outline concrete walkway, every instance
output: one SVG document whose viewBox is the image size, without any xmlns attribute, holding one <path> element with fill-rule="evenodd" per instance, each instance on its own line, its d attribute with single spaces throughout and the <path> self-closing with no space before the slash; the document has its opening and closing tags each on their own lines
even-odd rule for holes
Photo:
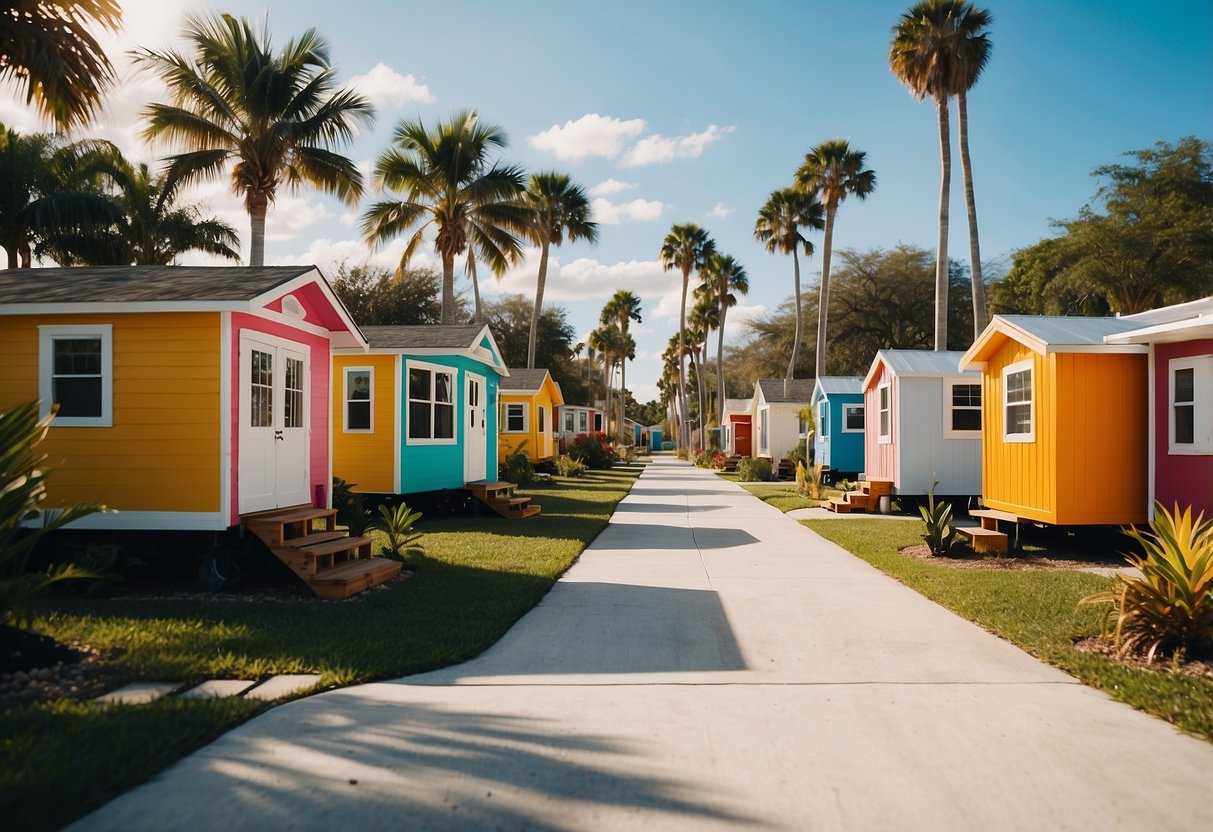
<svg viewBox="0 0 1213 832">
<path fill-rule="evenodd" d="M 75 829 L 158 830 L 178 828 L 238 830 L 299 829 L 707 830 L 746 827 L 797 830 L 1207 829 L 1213 827 L 1209 785 L 1213 747 L 1084 686 L 917 595 L 726 481 L 670 459 L 654 459 L 608 527 L 539 606 L 480 658 L 442 671 L 326 693 L 280 707 L 226 735 L 78 824 Z"/>
</svg>

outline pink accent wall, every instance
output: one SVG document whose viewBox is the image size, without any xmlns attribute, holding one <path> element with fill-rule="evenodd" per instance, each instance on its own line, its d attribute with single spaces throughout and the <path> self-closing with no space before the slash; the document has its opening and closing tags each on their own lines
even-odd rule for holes
<svg viewBox="0 0 1213 832">
<path fill-rule="evenodd" d="M 304 309 L 306 322 L 321 326 L 333 331 L 339 331 L 348 328 L 321 288 L 316 283 L 309 283 L 281 296 L 266 304 L 264 308 L 276 312 L 281 312 L 284 299 L 288 296 L 294 296 Z"/>
<path fill-rule="evenodd" d="M 868 479 L 877 478 L 898 481 L 898 456 L 896 451 L 898 438 L 897 409 L 897 382 L 882 361 L 879 372 L 869 388 L 864 391 L 865 415 L 865 473 Z M 892 441 L 887 444 L 879 444 L 879 387 L 891 378 L 892 382 L 890 389 L 890 436 Z"/>
<path fill-rule="evenodd" d="M 1155 499 L 1169 509 L 1176 502 L 1182 508 L 1190 505 L 1194 512 L 1201 511 L 1208 517 L 1213 513 L 1213 455 L 1173 455 L 1169 453 L 1170 413 L 1169 361 L 1176 358 L 1213 354 L 1213 338 L 1175 343 L 1155 344 L 1155 386 L 1153 399 L 1155 434 Z"/>
<path fill-rule="evenodd" d="M 231 435 L 231 498 L 229 522 L 233 525 L 239 523 L 239 404 L 242 393 L 240 382 L 240 338 L 243 331 L 260 332 L 308 345 L 310 349 L 309 424 L 310 428 L 309 493 L 314 496 L 319 485 L 327 496 L 331 483 L 329 467 L 330 415 L 328 406 L 330 385 L 330 342 L 328 338 L 302 331 L 291 326 L 235 311 L 232 315 L 231 372 L 232 387 L 230 423 Z"/>
</svg>

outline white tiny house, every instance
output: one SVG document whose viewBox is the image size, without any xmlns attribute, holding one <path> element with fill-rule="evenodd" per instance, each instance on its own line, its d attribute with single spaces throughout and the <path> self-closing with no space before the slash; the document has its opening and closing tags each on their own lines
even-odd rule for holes
<svg viewBox="0 0 1213 832">
<path fill-rule="evenodd" d="M 810 404 L 815 379 L 758 379 L 755 384 L 755 389 L 751 402 L 752 449 L 754 457 L 765 457 L 776 463 L 790 454 L 804 437 L 804 427 L 799 412 Z"/>
</svg>

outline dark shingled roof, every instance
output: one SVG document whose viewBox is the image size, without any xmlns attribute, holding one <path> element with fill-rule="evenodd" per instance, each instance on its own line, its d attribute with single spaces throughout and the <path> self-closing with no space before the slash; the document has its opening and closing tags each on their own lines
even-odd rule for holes
<svg viewBox="0 0 1213 832">
<path fill-rule="evenodd" d="M 484 328 L 480 325 L 396 325 L 392 326 L 364 326 L 360 328 L 368 340 L 372 349 L 466 349 L 477 345 L 477 338 Z"/>
<path fill-rule="evenodd" d="M 205 267 L 185 266 L 114 266 L 110 267 L 90 267 L 0 270 L 0 303 L 80 303 L 234 301 L 251 300 L 299 276 L 314 270 L 313 266 L 242 267 L 238 266 Z"/>
<path fill-rule="evenodd" d="M 761 389 L 765 401 L 769 403 L 810 403 L 816 379 L 793 379 L 787 381 L 785 395 L 785 379 L 759 379 L 758 384 Z"/>
<path fill-rule="evenodd" d="M 510 377 L 501 379 L 499 385 L 502 390 L 539 390 L 549 370 L 542 368 L 537 369 L 510 369 Z"/>
</svg>

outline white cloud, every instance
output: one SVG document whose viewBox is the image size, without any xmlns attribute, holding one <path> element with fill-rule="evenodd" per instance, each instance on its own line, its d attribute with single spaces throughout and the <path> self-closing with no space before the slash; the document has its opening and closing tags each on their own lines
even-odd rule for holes
<svg viewBox="0 0 1213 832">
<path fill-rule="evenodd" d="M 726 218 L 735 212 L 735 208 L 723 202 L 718 202 L 708 214 L 709 217 L 722 219 Z"/>
<path fill-rule="evenodd" d="M 413 74 L 403 75 L 380 61 L 368 72 L 350 79 L 348 86 L 358 91 L 378 107 L 391 108 L 398 108 L 412 102 L 428 103 L 435 100 L 427 85 L 418 83 Z"/>
<path fill-rule="evenodd" d="M 613 117 L 590 113 L 575 121 L 568 121 L 563 125 L 555 125 L 547 130 L 526 138 L 528 143 L 536 149 L 554 154 L 559 160 L 579 160 L 588 156 L 615 157 L 620 153 L 626 140 L 634 138 L 644 129 L 644 119 L 621 120 Z"/>
<path fill-rule="evenodd" d="M 361 240 L 320 238 L 312 239 L 304 251 L 273 257 L 272 264 L 306 265 L 315 264 L 330 279 L 334 277 L 339 264 L 346 263 L 352 266 L 368 265 L 394 272 L 399 263 L 407 238 L 400 237 L 372 253 Z M 410 268 L 426 268 L 441 269 L 441 264 L 429 249 L 421 249 L 415 253 L 410 263 Z M 461 279 L 457 271 L 456 282 Z"/>
<path fill-rule="evenodd" d="M 588 258 L 579 258 L 567 264 L 561 262 L 554 253 L 550 253 L 545 288 L 545 302 L 574 302 L 586 300 L 606 300 L 618 290 L 628 290 L 651 302 L 668 292 L 676 292 L 681 285 L 681 274 L 664 271 L 658 261 L 623 261 L 607 264 Z M 512 268 L 499 280 L 489 278 L 481 281 L 482 292 L 498 295 L 520 293 L 530 296 L 534 294 L 538 268 L 539 252 L 537 248 L 529 248 L 522 263 Z M 648 320 L 648 302 L 643 315 Z"/>
<path fill-rule="evenodd" d="M 634 167 L 651 164 L 667 163 L 677 158 L 689 159 L 699 157 L 707 147 L 719 140 L 723 135 L 733 132 L 734 126 L 719 127 L 713 124 L 701 132 L 679 137 L 668 138 L 658 134 L 647 136 L 636 143 L 621 159 L 620 164 L 625 167 Z"/>
<path fill-rule="evenodd" d="M 763 304 L 749 305 L 740 304 L 729 309 L 726 316 L 725 328 L 726 348 L 729 341 L 734 342 L 750 334 L 748 327 L 748 323 L 767 314 L 768 308 Z"/>
<path fill-rule="evenodd" d="M 603 197 L 608 196 L 628 190 L 634 189 L 638 187 L 638 183 L 629 183 L 620 181 L 613 178 L 610 178 L 589 189 L 589 195 L 596 197 Z"/>
<path fill-rule="evenodd" d="M 630 221 L 651 221 L 659 219 L 665 206 L 659 201 L 652 201 L 639 198 L 622 204 L 615 204 L 605 199 L 595 199 L 592 203 L 592 207 L 594 219 L 601 224 L 612 225 Z"/>
</svg>

